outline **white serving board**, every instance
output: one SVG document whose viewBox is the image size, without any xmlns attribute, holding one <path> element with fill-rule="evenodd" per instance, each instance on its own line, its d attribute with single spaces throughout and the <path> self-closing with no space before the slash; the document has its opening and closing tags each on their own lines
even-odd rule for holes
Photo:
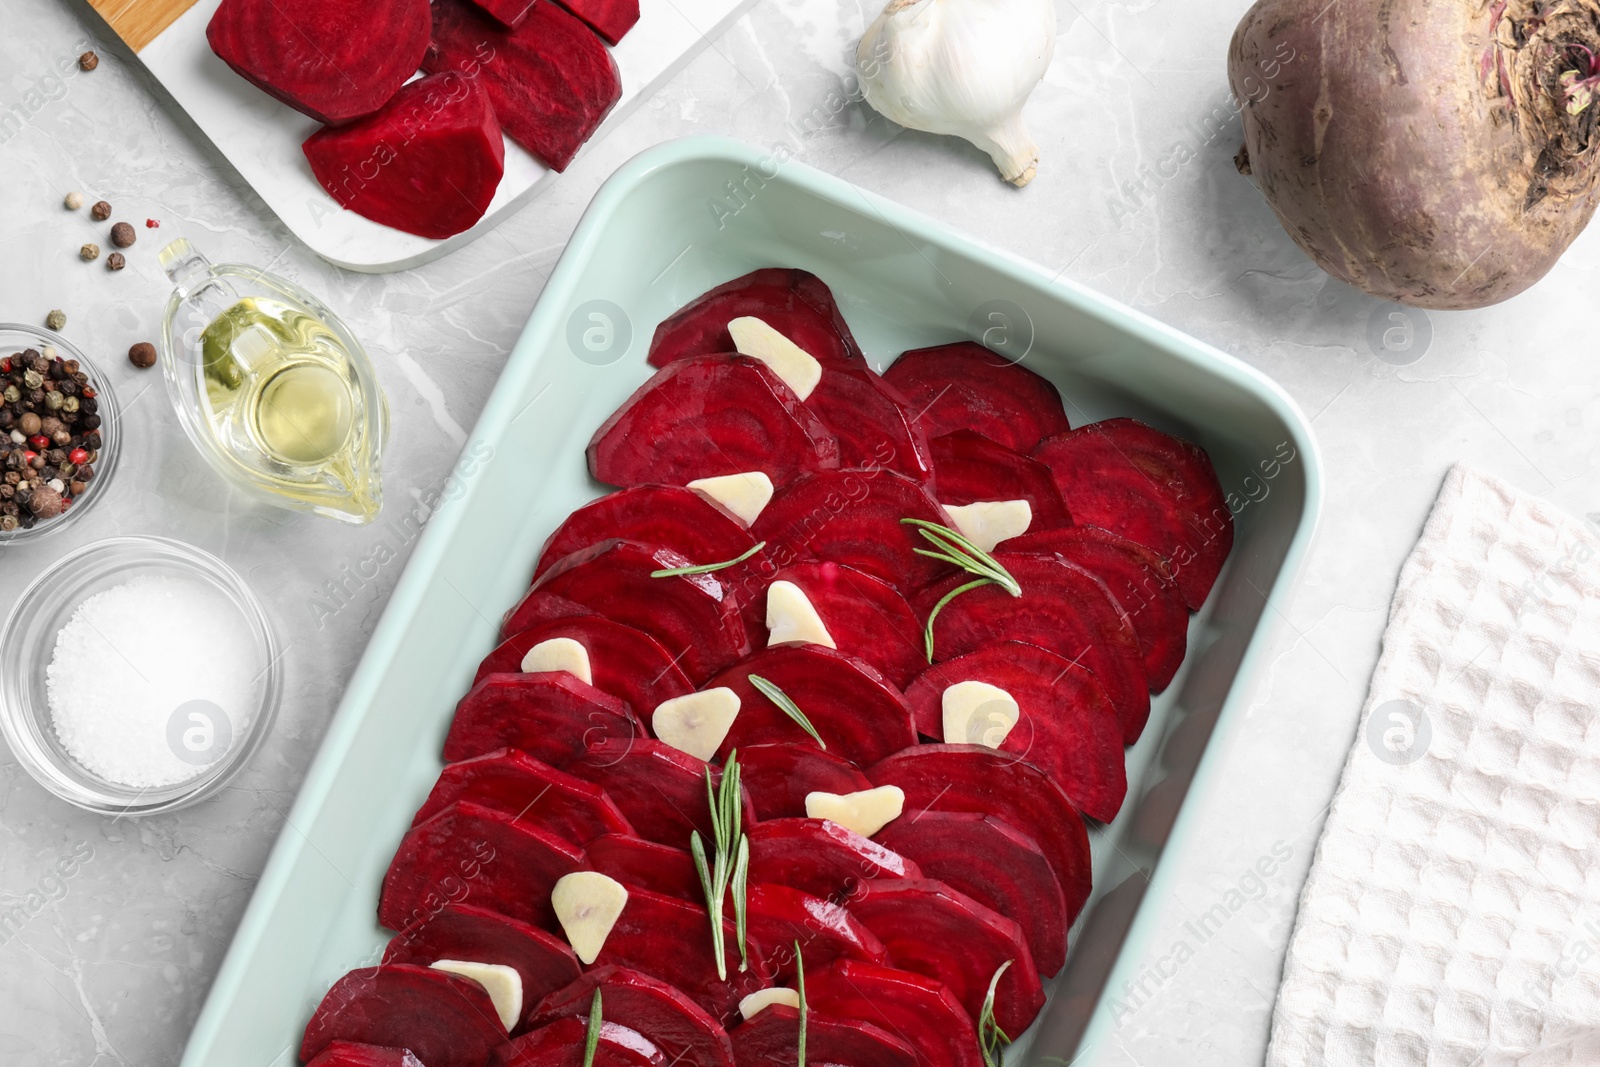
<svg viewBox="0 0 1600 1067">
<path fill-rule="evenodd" d="M 319 255 L 341 267 L 374 274 L 420 265 L 475 240 L 527 202 L 559 175 L 508 138 L 504 178 L 484 219 L 473 229 L 441 241 L 414 236 L 371 221 L 342 208 L 316 182 L 299 146 L 320 124 L 268 96 L 238 76 L 213 54 L 205 38 L 206 26 L 222 0 L 200 0 L 141 46 L 138 38 L 119 27 L 115 15 L 107 17 L 135 49 L 142 62 L 296 236 Z M 681 5 L 675 0 L 641 0 L 641 19 L 612 51 L 621 75 L 623 96 L 596 134 L 596 139 L 655 91 L 754 0 L 701 0 Z"/>
</svg>

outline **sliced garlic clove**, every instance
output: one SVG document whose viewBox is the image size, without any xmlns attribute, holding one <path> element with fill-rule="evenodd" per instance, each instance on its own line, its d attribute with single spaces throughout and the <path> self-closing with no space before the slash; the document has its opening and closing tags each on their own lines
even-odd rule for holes
<svg viewBox="0 0 1600 1067">
<path fill-rule="evenodd" d="M 590 660 L 585 646 L 571 638 L 553 638 L 535 644 L 524 656 L 521 662 L 521 670 L 528 673 L 563 672 L 570 673 L 586 684 L 593 685 L 593 679 Z"/>
<path fill-rule="evenodd" d="M 985 552 L 992 551 L 1000 542 L 1025 533 L 1030 526 L 1032 516 L 1031 505 L 1026 499 L 1000 501 L 978 502 L 966 505 L 943 505 L 955 529 Z"/>
<path fill-rule="evenodd" d="M 1017 701 L 1004 689 L 982 681 L 967 680 L 949 686 L 942 692 L 943 740 L 950 744 L 979 744 L 998 750 L 1020 719 L 1020 708 Z"/>
<path fill-rule="evenodd" d="M 629 893 L 621 883 L 599 872 L 581 871 L 566 875 L 557 881 L 551 892 L 552 907 L 573 951 L 585 965 L 591 965 L 603 949 L 606 939 L 627 903 Z"/>
<path fill-rule="evenodd" d="M 805 802 L 807 817 L 830 820 L 869 838 L 903 813 L 905 794 L 900 787 L 889 785 L 842 795 L 818 791 L 808 792 Z"/>
<path fill-rule="evenodd" d="M 703 494 L 720 504 L 744 523 L 747 527 L 753 524 L 773 496 L 774 486 L 769 476 L 760 470 L 692 480 L 686 486 Z"/>
<path fill-rule="evenodd" d="M 505 1029 L 510 1032 L 520 1021 L 523 999 L 523 986 L 520 972 L 511 966 L 445 959 L 430 964 L 432 968 L 462 976 L 477 982 L 485 988 Z"/>
<path fill-rule="evenodd" d="M 723 742 L 740 710 L 741 700 L 735 691 L 726 687 L 718 687 L 670 699 L 657 706 L 652 716 L 651 728 L 660 742 L 708 762 Z"/>
<path fill-rule="evenodd" d="M 837 645 L 811 601 L 799 586 L 786 580 L 772 582 L 767 591 L 766 624 L 769 630 L 769 646 L 794 642 L 810 643 L 836 649 Z"/>
<path fill-rule="evenodd" d="M 739 1004 L 739 1010 L 744 1020 L 748 1021 L 765 1008 L 774 1005 L 781 1005 L 799 1008 L 799 996 L 797 990 L 780 987 L 773 987 L 759 990 L 742 998 Z"/>
<path fill-rule="evenodd" d="M 817 360 L 787 337 L 758 317 L 748 316 L 730 320 L 728 330 L 739 353 L 764 362 L 803 401 L 807 399 L 820 380 L 822 368 Z"/>
</svg>

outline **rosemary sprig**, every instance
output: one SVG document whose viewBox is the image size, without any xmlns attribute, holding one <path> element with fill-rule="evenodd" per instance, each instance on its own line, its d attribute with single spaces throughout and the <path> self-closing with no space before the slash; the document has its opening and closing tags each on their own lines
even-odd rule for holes
<svg viewBox="0 0 1600 1067">
<path fill-rule="evenodd" d="M 794 941 L 796 953 L 798 1004 L 798 1067 L 807 1067 L 807 1036 L 808 1006 L 805 988 L 803 956 L 800 940 Z"/>
<path fill-rule="evenodd" d="M 756 544 L 746 552 L 731 560 L 709 564 L 655 570 L 651 572 L 651 578 L 661 578 L 710 573 L 731 567 L 746 561 L 764 548 L 767 542 L 763 541 Z"/>
<path fill-rule="evenodd" d="M 597 987 L 594 992 L 589 1016 L 583 1067 L 593 1067 L 601 1032 L 603 1019 L 602 1012 L 602 996 L 601 989 Z"/>
<path fill-rule="evenodd" d="M 783 690 L 762 676 L 752 674 L 747 676 L 750 683 L 764 696 L 781 710 L 815 740 L 825 752 L 827 747 L 818 732 L 805 714 Z"/>
<path fill-rule="evenodd" d="M 999 967 L 991 979 L 978 1021 L 978 1035 L 980 1050 L 985 1067 L 1001 1067 L 1004 1049 L 1011 1044 L 1011 1039 L 999 1026 L 995 1017 L 995 1002 L 998 983 L 1013 961 L 1009 960 Z"/>
<path fill-rule="evenodd" d="M 900 523 L 913 526 L 924 539 L 935 546 L 934 550 L 919 548 L 912 550 L 917 554 L 947 562 L 974 576 L 975 580 L 958 586 L 940 599 L 929 614 L 924 633 L 926 659 L 932 664 L 934 657 L 934 621 L 943 608 L 957 596 L 988 584 L 999 585 L 1014 598 L 1022 595 L 1020 584 L 994 557 L 957 531 L 936 523 L 914 518 L 902 518 Z"/>
<path fill-rule="evenodd" d="M 724 905 L 731 881 L 734 894 L 735 923 L 741 962 L 740 971 L 748 970 L 748 953 L 746 939 L 746 894 L 748 874 L 748 841 L 741 828 L 742 811 L 739 781 L 740 772 L 736 751 L 729 754 L 719 787 L 713 784 L 709 767 L 706 772 L 706 785 L 715 849 L 714 859 L 708 859 L 704 841 L 697 830 L 691 832 L 690 850 L 706 898 L 719 979 L 727 981 L 725 937 L 723 926 Z"/>
</svg>

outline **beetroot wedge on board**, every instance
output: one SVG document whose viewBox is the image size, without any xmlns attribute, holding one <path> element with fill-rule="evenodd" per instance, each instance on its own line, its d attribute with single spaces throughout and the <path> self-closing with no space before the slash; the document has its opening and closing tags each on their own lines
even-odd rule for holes
<svg viewBox="0 0 1600 1067">
<path fill-rule="evenodd" d="M 750 649 L 738 603 L 729 586 L 715 573 L 654 577 L 656 571 L 693 566 L 693 562 L 672 550 L 630 541 L 608 540 L 567 556 L 543 575 L 528 597 L 551 594 L 651 635 L 674 657 L 690 680 L 698 683 L 747 655 Z M 510 630 L 524 613 L 521 604 L 509 617 L 505 627 Z M 653 709 L 639 708 L 639 715 L 648 715 Z"/>
<path fill-rule="evenodd" d="M 799 706 L 818 733 L 827 752 L 866 765 L 916 742 L 909 709 L 900 693 L 870 666 L 820 645 L 789 644 L 772 647 L 751 656 L 709 681 L 706 688 L 729 687 L 741 698 L 739 711 L 719 751 L 719 759 L 737 747 L 771 742 L 816 743 L 793 719 L 757 689 L 749 677 L 754 674 L 773 684 Z"/>
<path fill-rule="evenodd" d="M 301 1062 L 309 1062 L 335 1040 L 408 1049 L 428 1067 L 482 1067 L 491 1052 L 508 1040 L 487 992 L 477 982 L 431 968 L 408 965 L 388 965 L 350 971 L 330 988 L 306 1028 L 300 1051 Z"/>
<path fill-rule="evenodd" d="M 872 788 L 874 783 L 853 763 L 835 754 L 821 750 L 808 736 L 804 741 L 748 745 L 739 750 L 741 783 L 751 798 L 756 816 L 761 820 L 806 816 L 805 798 L 808 793 L 818 791 L 843 795 Z"/>
<path fill-rule="evenodd" d="M 490 1060 L 487 1067 L 584 1067 L 586 1060 L 587 1018 L 566 1017 L 520 1036 L 498 1049 Z M 631 1027 L 616 1022 L 602 1021 L 591 1067 L 669 1067 L 669 1060 L 661 1050 Z"/>
<path fill-rule="evenodd" d="M 1158 693 L 1168 686 L 1186 655 L 1188 616 L 1182 596 L 1160 556 L 1147 547 L 1108 530 L 1093 526 L 1078 526 L 1029 533 L 1006 543 L 1009 551 L 1059 555 L 1101 578 L 1132 624 L 1141 649 L 1147 682 L 1151 690 Z"/>
<path fill-rule="evenodd" d="M 476 5 L 505 27 L 513 29 L 525 19 L 532 8 L 536 0 L 472 0 Z"/>
<path fill-rule="evenodd" d="M 993 556 L 1020 584 L 1023 596 L 1013 597 L 998 585 L 981 586 L 953 598 L 935 619 L 933 630 L 935 656 L 939 661 L 962 655 L 995 641 L 1011 640 L 1037 644 L 1089 669 L 1111 699 L 1122 725 L 1124 743 L 1136 742 L 1150 714 L 1150 695 L 1134 627 L 1099 577 L 1060 557 L 1001 551 Z M 971 577 L 962 574 L 926 589 L 918 600 L 924 615 L 947 593 Z"/>
<path fill-rule="evenodd" d="M 588 1018 L 595 989 L 601 990 L 604 1016 L 625 1022 L 664 1052 L 670 1063 L 682 1063 L 688 1067 L 734 1067 L 732 1048 L 727 1035 L 720 1023 L 677 988 L 640 972 L 619 966 L 593 967 L 580 978 L 534 1005 L 527 1018 L 530 1029 L 543 1026 L 562 1018 Z"/>
<path fill-rule="evenodd" d="M 723 562 L 741 556 L 756 543 L 741 522 L 723 507 L 692 489 L 674 485 L 641 485 L 607 494 L 574 511 L 546 541 L 534 574 L 535 580 L 565 555 L 615 537 L 670 548 L 699 563 Z"/>
<path fill-rule="evenodd" d="M 1067 947 L 1066 903 L 1062 888 L 1042 850 L 1033 838 L 995 816 L 975 813 L 928 811 L 913 819 L 895 819 L 880 833 L 883 840 L 916 860 L 928 878 L 938 879 L 1020 925 L 1039 971 L 1053 976 L 1064 964 Z"/>
<path fill-rule="evenodd" d="M 805 593 L 839 650 L 872 666 L 895 685 L 902 687 L 926 665 L 922 644 L 922 625 L 905 599 L 891 584 L 850 566 L 824 561 L 804 561 L 784 567 L 772 575 L 772 581 L 789 581 Z M 750 598 L 745 610 L 754 648 L 767 646 L 766 596 Z"/>
<path fill-rule="evenodd" d="M 943 982 L 974 1019 L 980 1016 L 990 978 L 1003 964 L 1010 963 L 998 985 L 994 1009 L 997 1022 L 1007 1034 L 1020 1034 L 1035 1019 L 1045 1000 L 1036 967 L 1020 925 L 943 883 L 931 879 L 905 879 L 865 883 L 851 903 L 852 913 L 884 942 L 892 965 Z"/>
<path fill-rule="evenodd" d="M 1028 500 L 1033 515 L 1028 531 L 1066 527 L 1072 521 L 1047 466 L 973 431 L 959 430 L 934 439 L 932 446 L 936 475 L 935 496 L 944 506 L 964 505 L 982 501 Z"/>
<path fill-rule="evenodd" d="M 587 653 L 594 687 L 628 704 L 630 708 L 651 709 L 665 700 L 693 691 L 694 686 L 658 640 L 631 626 L 596 615 L 576 615 L 544 622 L 521 631 L 504 641 L 480 664 L 475 684 L 491 673 L 521 673 L 523 659 L 531 648 L 545 641 L 564 638 L 581 644 Z"/>
<path fill-rule="evenodd" d="M 469 229 L 482 219 L 493 200 L 504 173 L 504 142 L 497 117 L 479 83 L 454 72 L 429 76 L 405 86 L 384 109 L 343 127 L 324 127 L 304 141 L 302 149 L 318 182 L 342 207 L 384 225 L 430 239 L 443 239 Z"/>
<path fill-rule="evenodd" d="M 866 469 L 883 467 L 924 483 L 932 476 L 934 467 L 926 436 L 915 421 L 906 399 L 868 368 L 829 368 L 825 370 L 806 403 L 839 439 L 841 467 Z"/>
<path fill-rule="evenodd" d="M 428 0 L 401 0 L 375 5 L 363 0 L 224 0 L 208 23 L 206 35 L 212 51 L 242 77 L 281 102 L 326 124 L 337 125 L 376 111 L 389 101 L 416 71 L 428 46 L 430 15 Z"/>
<path fill-rule="evenodd" d="M 839 467 L 839 445 L 834 435 L 771 370 L 759 361 L 730 353 L 674 362 L 651 377 L 595 432 L 587 451 L 590 472 L 599 482 L 625 487 L 654 483 L 685 485 L 691 480 L 747 472 L 762 471 L 779 487 L 805 473 Z"/>
<path fill-rule="evenodd" d="M 748 934 L 768 949 L 766 974 L 779 984 L 792 985 L 798 972 L 794 944 L 797 940 L 803 945 L 805 966 L 822 965 L 837 959 L 853 959 L 883 963 L 887 958 L 883 943 L 841 905 L 785 885 L 750 882 L 747 889 L 746 900 Z"/>
<path fill-rule="evenodd" d="M 412 823 L 416 827 L 458 800 L 467 800 L 530 821 L 578 846 L 602 834 L 632 833 L 632 826 L 598 786 L 560 771 L 522 751 L 508 750 L 446 765 Z"/>
<path fill-rule="evenodd" d="M 1121 725 L 1111 702 L 1095 678 L 1083 667 L 1034 645 L 1009 640 L 981 646 L 970 653 L 929 666 L 905 692 L 921 735 L 954 744 L 985 744 L 1004 736 L 996 748 L 1032 762 L 1052 776 L 1080 811 L 1105 823 L 1114 818 L 1126 795 L 1126 777 Z M 1008 714 L 989 718 L 980 707 L 960 737 L 945 737 L 943 703 L 945 690 L 967 682 L 981 682 L 1004 690 L 1017 704 L 1020 717 L 1007 732 Z"/>
<path fill-rule="evenodd" d="M 831 470 L 806 476 L 778 491 L 751 528 L 755 537 L 766 542 L 767 556 L 781 567 L 796 561 L 816 559 L 849 565 L 881 579 L 906 595 L 949 572 L 949 566 L 914 553 L 926 543 L 900 519 L 913 518 L 948 525 L 948 518 L 922 485 L 889 470 Z"/>
<path fill-rule="evenodd" d="M 651 342 L 649 363 L 662 368 L 675 361 L 713 353 L 735 351 L 735 345 L 726 325 L 731 319 L 749 316 L 760 318 L 822 363 L 824 367 L 865 367 L 865 359 L 848 328 L 827 285 L 814 275 L 798 269 L 764 268 L 727 282 L 694 299 L 659 325 Z"/>
<path fill-rule="evenodd" d="M 530 822 L 463 800 L 406 833 L 384 878 L 377 914 L 382 925 L 397 931 L 427 920 L 448 903 L 469 902 L 548 929 L 555 921 L 549 894 L 559 877 L 589 867 L 581 849 Z"/>
<path fill-rule="evenodd" d="M 709 768 L 713 784 L 720 782 L 720 770 L 662 742 L 643 738 L 635 740 L 621 739 L 600 741 L 564 769 L 602 787 L 634 826 L 635 832 L 646 839 L 679 848 L 688 847 L 691 831 L 698 830 L 707 841 L 714 840 L 707 797 L 706 773 Z M 746 818 L 753 821 L 753 814 L 746 801 Z"/>
<path fill-rule="evenodd" d="M 402 963 L 428 966 L 443 959 L 510 966 L 521 976 L 524 1004 L 532 1003 L 577 979 L 581 970 L 578 959 L 563 939 L 536 927 L 485 908 L 463 903 L 447 905 L 433 916 L 398 933 L 387 943 L 382 962 L 386 964 Z"/>
<path fill-rule="evenodd" d="M 347 1041 L 333 1041 L 309 1063 L 308 1067 L 426 1067 L 409 1050 Z"/>
<path fill-rule="evenodd" d="M 1201 449 L 1129 418 L 1107 420 L 1048 438 L 1034 450 L 1033 457 L 1048 465 L 1076 522 L 1110 529 L 1157 552 L 1166 562 L 1189 609 L 1197 610 L 1204 602 L 1232 547 L 1233 519 L 1208 455 Z"/>
<path fill-rule="evenodd" d="M 1075 808 L 1055 781 L 1032 763 L 978 745 L 920 745 L 897 754 L 867 770 L 875 785 L 897 785 L 906 793 L 904 819 L 924 810 L 970 812 L 995 815 L 1034 839 L 1046 854 L 1066 897 L 1068 925 L 1075 920 L 1090 893 L 1092 868 L 1087 830 Z"/>
<path fill-rule="evenodd" d="M 841 1067 L 914 1067 L 917 1055 L 906 1041 L 871 1023 L 853 1018 L 831 1016 L 816 1010 L 809 1010 L 807 1022 L 807 1060 L 809 1064 L 829 1064 Z M 795 1067 L 799 1034 L 798 1009 L 777 1003 L 762 1009 L 755 1017 L 733 1029 L 730 1034 L 738 1067 Z"/>
<path fill-rule="evenodd" d="M 769 969 L 753 936 L 747 936 L 749 968 L 741 974 L 738 941 L 732 920 L 725 920 L 725 962 L 727 981 L 719 980 L 710 933 L 708 912 L 705 907 L 630 886 L 628 900 L 596 960 L 596 966 L 615 965 L 635 970 L 678 988 L 715 1019 L 735 1018 L 740 998 L 770 984 L 763 976 Z"/>
<path fill-rule="evenodd" d="M 615 62 L 603 44 L 585 24 L 555 3 L 537 3 L 514 31 L 505 29 L 467 0 L 439 0 L 433 6 L 432 40 L 422 64 L 430 72 L 451 70 L 482 81 L 506 134 L 555 170 L 563 171 L 621 97 L 621 82 Z"/>
<path fill-rule="evenodd" d="M 906 396 L 930 440 L 958 430 L 972 430 L 1019 452 L 1027 453 L 1044 437 L 1070 429 L 1059 392 L 1050 381 L 974 342 L 967 341 L 904 352 L 884 373 L 884 378 Z"/>
<path fill-rule="evenodd" d="M 760 822 L 748 828 L 750 881 L 790 886 L 812 896 L 845 903 L 863 879 L 921 877 L 919 866 L 875 841 L 832 821 L 807 818 L 781 818 Z"/>
<path fill-rule="evenodd" d="M 588 842 L 585 851 L 594 869 L 624 883 L 692 902 L 703 899 L 703 892 L 690 853 L 682 849 L 632 835 L 608 834 Z"/>
<path fill-rule="evenodd" d="M 562 671 L 534 674 L 491 674 L 479 681 L 458 705 L 442 751 L 446 762 L 455 762 L 509 748 L 519 749 L 554 766 L 560 766 L 584 751 L 589 743 L 612 737 L 623 742 L 645 735 L 645 729 L 626 704 Z"/>
<path fill-rule="evenodd" d="M 844 959 L 814 972 L 807 966 L 807 1006 L 828 1016 L 869 1020 L 913 1045 L 919 1067 L 984 1067 L 973 1021 L 948 988 L 938 981 L 914 973 L 872 963 Z"/>
<path fill-rule="evenodd" d="M 638 0 L 560 0 L 563 6 L 581 19 L 605 40 L 614 46 L 636 24 L 640 16 Z"/>
</svg>

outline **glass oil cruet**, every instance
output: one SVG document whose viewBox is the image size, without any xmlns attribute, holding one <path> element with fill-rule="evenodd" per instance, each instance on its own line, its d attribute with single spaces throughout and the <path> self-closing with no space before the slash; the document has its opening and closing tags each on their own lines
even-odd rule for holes
<svg viewBox="0 0 1600 1067">
<path fill-rule="evenodd" d="M 228 482 L 270 503 L 360 525 L 371 522 L 382 508 L 381 457 L 388 430 L 388 407 L 364 347 L 329 308 L 293 284 L 250 266 L 212 264 L 187 241 L 179 238 L 161 252 L 160 262 L 175 287 L 167 305 L 163 337 L 163 367 L 167 390 L 188 437 Z"/>
</svg>

